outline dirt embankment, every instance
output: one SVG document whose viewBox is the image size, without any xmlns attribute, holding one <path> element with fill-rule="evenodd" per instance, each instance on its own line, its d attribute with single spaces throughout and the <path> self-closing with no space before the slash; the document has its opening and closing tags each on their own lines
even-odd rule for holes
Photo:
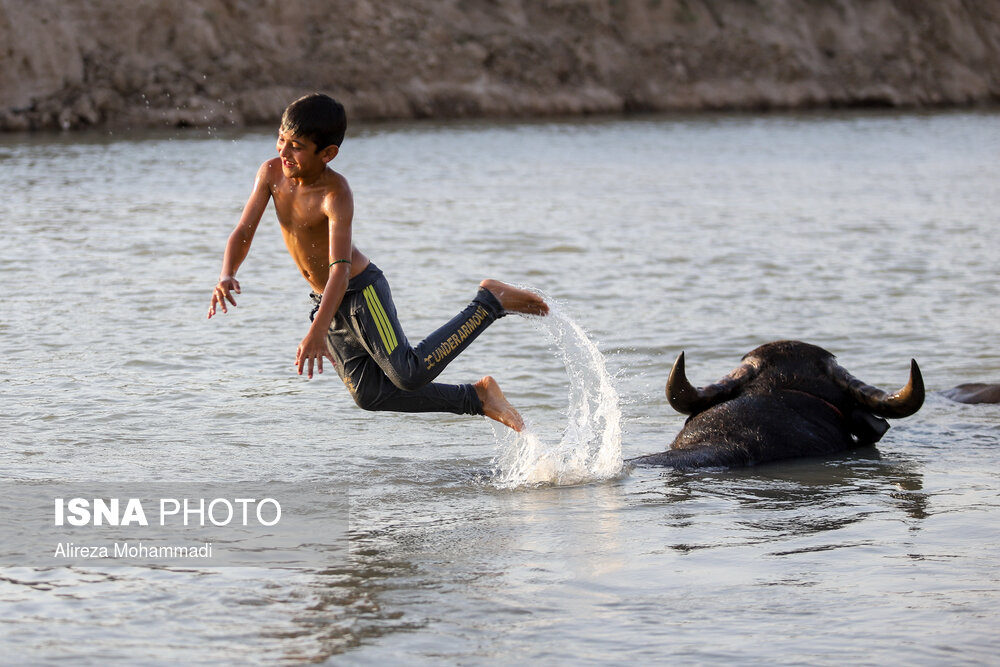
<svg viewBox="0 0 1000 667">
<path fill-rule="evenodd" d="M 0 0 L 0 130 L 274 123 L 285 105 L 300 94 L 320 90 L 342 99 L 354 119 L 568 114 L 652 110 L 791 108 L 870 105 L 900 107 L 983 104 L 1000 102 L 1000 0 L 485 0 L 92 0 L 85 2 Z"/>
</svg>

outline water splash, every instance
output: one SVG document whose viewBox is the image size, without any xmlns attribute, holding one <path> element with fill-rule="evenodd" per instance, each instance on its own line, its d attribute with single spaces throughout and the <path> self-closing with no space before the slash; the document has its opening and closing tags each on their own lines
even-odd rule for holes
<svg viewBox="0 0 1000 667">
<path fill-rule="evenodd" d="M 493 461 L 492 484 L 498 488 L 507 489 L 525 486 L 581 484 L 613 478 L 620 475 L 623 469 L 621 454 L 621 418 L 620 399 L 607 370 L 604 357 L 582 328 L 560 310 L 558 305 L 549 301 L 551 310 L 547 317 L 529 318 L 552 339 L 564 363 L 570 383 L 565 428 L 558 444 L 548 444 L 529 426 L 519 434 L 506 428 L 497 433 L 498 452 Z"/>
</svg>

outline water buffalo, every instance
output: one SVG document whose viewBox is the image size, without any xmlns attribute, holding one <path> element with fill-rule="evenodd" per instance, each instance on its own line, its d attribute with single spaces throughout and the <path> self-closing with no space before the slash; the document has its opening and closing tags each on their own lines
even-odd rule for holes
<svg viewBox="0 0 1000 667">
<path fill-rule="evenodd" d="M 823 455 L 877 442 L 890 427 L 883 417 L 900 418 L 914 414 L 923 404 L 925 393 L 922 377 L 916 362 L 911 360 L 910 378 L 905 387 L 892 395 L 859 381 L 838 364 L 832 354 L 818 346 L 796 341 L 779 341 L 763 345 L 744 356 L 741 365 L 717 383 L 697 389 L 685 377 L 684 352 L 677 356 L 665 390 L 672 408 L 690 417 L 667 451 L 631 459 L 631 463 L 679 468 L 747 466 L 785 458 Z"/>
<path fill-rule="evenodd" d="M 947 398 L 956 402 L 972 404 L 983 403 L 1000 403 L 1000 384 L 970 383 L 959 385 L 950 389 L 942 391 L 941 394 Z"/>
</svg>

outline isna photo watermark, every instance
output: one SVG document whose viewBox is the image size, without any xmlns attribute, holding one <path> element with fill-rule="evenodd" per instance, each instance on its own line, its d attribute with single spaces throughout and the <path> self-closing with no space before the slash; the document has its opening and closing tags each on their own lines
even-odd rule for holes
<svg viewBox="0 0 1000 667">
<path fill-rule="evenodd" d="M 47 566 L 97 564 L 102 566 L 171 565 L 197 564 L 208 567 L 330 567 L 346 557 L 349 516 L 349 493 L 344 485 L 276 482 L 220 483 L 66 483 L 46 481 L 0 483 L 0 566 Z"/>
</svg>

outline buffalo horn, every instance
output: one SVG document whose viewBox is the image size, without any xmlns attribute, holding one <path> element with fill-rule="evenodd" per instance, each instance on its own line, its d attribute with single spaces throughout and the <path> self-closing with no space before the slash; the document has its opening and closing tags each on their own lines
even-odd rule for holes
<svg viewBox="0 0 1000 667">
<path fill-rule="evenodd" d="M 756 375 L 758 368 L 752 361 L 746 361 L 717 383 L 700 388 L 694 387 L 686 377 L 684 352 L 682 351 L 674 363 L 666 385 L 666 395 L 669 403 L 677 412 L 688 415 L 695 414 L 736 396 L 745 384 Z"/>
<path fill-rule="evenodd" d="M 871 410 L 876 415 L 889 418 L 900 418 L 909 416 L 917 412 L 922 405 L 925 397 L 925 391 L 922 376 L 916 361 L 911 359 L 911 368 L 908 383 L 901 389 L 891 395 L 884 391 L 861 381 L 854 377 L 831 358 L 830 363 L 830 373 L 837 384 L 851 395 L 855 401 Z"/>
</svg>

